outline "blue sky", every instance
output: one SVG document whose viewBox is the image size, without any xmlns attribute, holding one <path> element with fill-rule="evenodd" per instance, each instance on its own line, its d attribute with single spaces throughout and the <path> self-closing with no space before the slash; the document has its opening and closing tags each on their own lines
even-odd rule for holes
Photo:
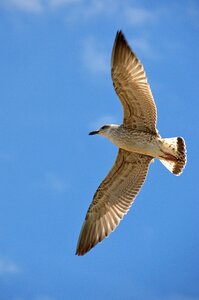
<svg viewBox="0 0 199 300">
<path fill-rule="evenodd" d="M 194 300 L 199 300 L 199 256 L 198 145 L 198 120 L 199 16 L 199 1 L 160 1 L 78 0 L 0 0 L 0 194 L 0 300 L 54 300 L 77 299 Z M 113 43 L 117 29 L 122 29 L 133 49 L 144 64 L 158 109 L 158 129 L 163 137 L 184 136 L 188 152 L 188 164 L 182 176 L 176 177 L 171 174 L 157 161 L 151 165 L 147 180 L 130 211 L 112 235 L 83 257 L 75 257 L 75 249 L 81 226 L 95 190 L 114 162 L 118 150 L 110 142 L 100 137 L 88 137 L 88 132 L 105 123 L 122 123 L 122 108 L 112 86 L 110 71 L 110 58 Z"/>
</svg>

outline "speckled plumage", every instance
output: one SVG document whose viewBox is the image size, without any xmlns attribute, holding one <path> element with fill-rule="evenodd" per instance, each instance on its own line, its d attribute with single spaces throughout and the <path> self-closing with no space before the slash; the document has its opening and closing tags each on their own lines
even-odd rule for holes
<svg viewBox="0 0 199 300">
<path fill-rule="evenodd" d="M 107 138 L 117 146 L 119 150 L 115 163 L 109 173 L 97 189 L 87 213 L 84 223 L 81 230 L 76 252 L 77 255 L 83 255 L 112 232 L 129 209 L 143 184 L 147 175 L 149 166 L 153 158 L 159 158 L 162 163 L 175 175 L 181 174 L 186 162 L 186 150 L 183 138 L 172 138 L 162 139 L 156 128 L 157 116 L 155 103 L 142 65 L 128 45 L 123 34 L 120 30 L 117 33 L 113 47 L 111 63 L 111 73 L 115 90 L 122 104 L 124 113 L 123 125 L 106 125 L 90 134 L 99 134 Z"/>
</svg>

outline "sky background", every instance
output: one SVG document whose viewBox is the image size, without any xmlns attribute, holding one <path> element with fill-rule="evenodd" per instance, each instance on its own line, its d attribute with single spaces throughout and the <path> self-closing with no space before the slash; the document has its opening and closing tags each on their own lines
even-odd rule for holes
<svg viewBox="0 0 199 300">
<path fill-rule="evenodd" d="M 170 1 L 68 0 L 0 0 L 0 300 L 55 300 L 76 299 L 179 300 L 199 300 L 199 189 L 198 176 L 199 86 L 198 79 L 199 57 L 199 1 Z M 128 214 L 112 234 L 83 257 L 74 256 L 80 230 L 87 210 L 96 189 L 111 167 L 117 154 L 117 148 L 107 140 L 98 136 L 88 136 L 88 132 L 105 123 L 122 123 L 122 108 L 113 88 L 110 73 L 110 58 L 116 31 L 120 29 L 124 32 L 129 43 L 144 65 L 158 109 L 158 129 L 163 137 L 184 136 L 188 152 L 188 164 L 182 176 L 175 177 L 158 161 L 152 164 L 145 184 Z"/>
</svg>

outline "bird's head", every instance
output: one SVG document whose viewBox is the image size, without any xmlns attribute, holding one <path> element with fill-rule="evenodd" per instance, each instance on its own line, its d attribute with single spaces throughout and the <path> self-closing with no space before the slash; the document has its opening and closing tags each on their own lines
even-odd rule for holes
<svg viewBox="0 0 199 300">
<path fill-rule="evenodd" d="M 114 130 L 115 131 L 119 126 L 120 125 L 110 124 L 106 124 L 108 125 L 104 125 L 99 129 L 95 131 L 90 132 L 89 135 L 93 135 L 98 134 L 105 137 L 109 138 L 112 134 Z"/>
</svg>

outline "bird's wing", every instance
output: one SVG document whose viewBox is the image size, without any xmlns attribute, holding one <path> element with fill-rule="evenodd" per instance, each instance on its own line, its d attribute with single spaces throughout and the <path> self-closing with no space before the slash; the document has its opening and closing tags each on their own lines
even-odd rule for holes
<svg viewBox="0 0 199 300">
<path fill-rule="evenodd" d="M 134 128 L 146 131 L 153 133 L 157 133 L 156 128 L 156 107 L 150 87 L 147 81 L 146 75 L 143 66 L 131 49 L 128 44 L 122 32 L 118 31 L 116 36 L 115 41 L 113 46 L 111 64 L 111 69 L 113 84 L 116 92 L 122 104 L 124 112 L 124 119 L 123 121 L 124 125 Z"/>
<path fill-rule="evenodd" d="M 83 225 L 80 233 L 76 253 L 78 255 L 83 255 L 87 252 L 99 242 L 101 241 L 113 231 L 123 217 L 128 211 L 145 180 L 152 157 L 135 153 L 131 153 L 121 149 L 119 149 L 118 155 L 114 165 L 107 176 L 100 185 L 95 194 L 92 202 L 89 208 Z"/>
</svg>

